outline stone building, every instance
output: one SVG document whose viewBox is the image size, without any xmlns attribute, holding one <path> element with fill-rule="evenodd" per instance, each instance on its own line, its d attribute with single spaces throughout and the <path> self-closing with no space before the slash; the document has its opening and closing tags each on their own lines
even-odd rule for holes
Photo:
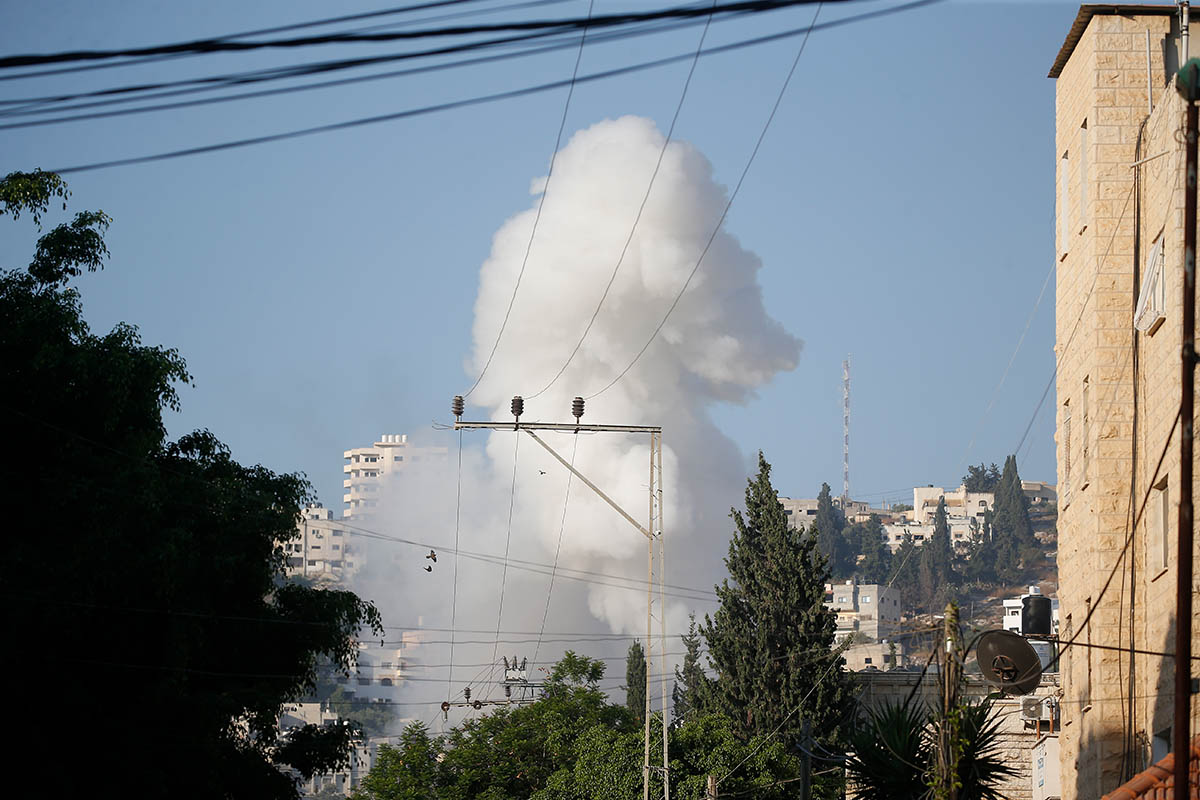
<svg viewBox="0 0 1200 800">
<path fill-rule="evenodd" d="M 1182 58 L 1181 26 L 1175 5 L 1083 5 L 1049 73 L 1056 82 L 1056 421 L 1060 635 L 1064 639 L 1158 652 L 1174 651 L 1176 514 L 1179 489 L 1179 437 L 1174 434 L 1180 394 L 1180 356 L 1184 227 L 1184 105 L 1173 80 Z M 1100 797 L 1165 755 L 1171 740 L 1173 666 L 1167 657 L 1081 647 L 1064 649 L 1061 752 L 1063 800 Z M 1200 24 L 1191 26 L 1192 55 L 1200 55 Z M 1145 496 L 1145 512 L 1128 532 Z"/>
</svg>

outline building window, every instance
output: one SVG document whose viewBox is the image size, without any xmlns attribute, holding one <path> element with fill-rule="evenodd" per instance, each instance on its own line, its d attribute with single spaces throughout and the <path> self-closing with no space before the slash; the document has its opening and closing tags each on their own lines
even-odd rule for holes
<svg viewBox="0 0 1200 800">
<path fill-rule="evenodd" d="M 860 597 L 860 602 L 865 604 L 867 603 L 871 603 L 871 595 L 864 595 Z"/>
<path fill-rule="evenodd" d="M 1151 562 L 1157 571 L 1166 569 L 1169 563 L 1169 539 L 1168 535 L 1170 518 L 1170 506 L 1168 484 L 1168 478 L 1164 477 L 1159 483 L 1155 485 L 1151 501 L 1150 538 L 1152 551 Z"/>
<path fill-rule="evenodd" d="M 404 458 L 403 456 L 393 456 L 393 461 L 396 462 L 403 462 Z"/>
<path fill-rule="evenodd" d="M 872 664 L 872 658 L 870 657 L 865 657 L 864 660 L 864 664 L 868 665 Z"/>
<path fill-rule="evenodd" d="M 1134 315 L 1134 325 L 1137 330 L 1152 335 L 1159 329 L 1165 319 L 1166 291 L 1164 272 L 1164 239 L 1161 235 L 1151 247 L 1139 294 L 1137 306 Z"/>
</svg>

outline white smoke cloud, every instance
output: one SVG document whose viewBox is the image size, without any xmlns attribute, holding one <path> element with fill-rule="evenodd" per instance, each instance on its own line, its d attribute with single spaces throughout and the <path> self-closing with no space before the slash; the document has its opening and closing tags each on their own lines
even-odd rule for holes
<svg viewBox="0 0 1200 800">
<path fill-rule="evenodd" d="M 776 373 L 795 367 L 801 344 L 765 313 L 757 274 L 762 262 L 723 229 L 659 336 L 625 378 L 588 404 L 587 421 L 663 426 L 668 573 L 673 582 L 710 587 L 729 536 L 726 514 L 745 482 L 745 462 L 737 448 L 712 423 L 707 410 L 716 402 L 743 402 Z M 576 134 L 557 156 L 522 283 L 494 360 L 470 401 L 490 409 L 493 419 L 508 419 L 512 394 L 529 395 L 544 387 L 566 360 L 598 302 L 631 229 L 665 139 L 651 120 L 629 116 L 601 122 Z M 670 143 L 635 235 L 593 328 L 566 372 L 547 392 L 526 402 L 526 420 L 568 420 L 571 397 L 597 392 L 625 368 L 646 342 L 695 266 L 726 203 L 727 191 L 713 180 L 711 165 L 691 144 Z M 568 565 L 636 575 L 644 560 L 644 538 L 582 486 L 576 486 L 561 557 Z M 524 258 L 537 207 L 536 197 L 531 208 L 509 219 L 494 236 L 492 252 L 482 268 L 475 310 L 473 373 L 481 369 L 493 345 Z M 579 443 L 579 469 L 640 519 L 647 507 L 648 451 L 644 438 L 603 435 Z M 518 529 L 534 537 L 552 554 L 562 507 L 561 487 L 538 479 L 537 470 L 563 471 L 528 441 L 529 463 L 519 474 Z M 598 586 L 589 591 L 589 609 L 617 631 L 635 633 L 645 627 L 644 598 Z M 486 451 L 499 470 L 512 461 L 512 433 L 492 434 Z M 686 612 L 678 602 L 670 618 L 677 630 Z M 548 186 L 544 177 L 533 184 L 535 194 Z"/>
<path fill-rule="evenodd" d="M 667 583 L 710 589 L 721 573 L 731 528 L 727 510 L 740 503 L 748 468 L 743 452 L 709 419 L 714 404 L 746 401 L 773 376 L 796 365 L 802 344 L 764 311 L 757 275 L 762 261 L 722 229 L 678 305 L 639 362 L 612 388 L 588 403 L 585 422 L 663 426 Z M 509 400 L 542 390 L 564 363 L 593 313 L 632 226 L 665 139 L 651 120 L 630 116 L 603 121 L 577 133 L 556 157 L 552 178 L 533 181 L 531 206 L 502 224 L 480 273 L 469 373 L 477 376 L 493 347 L 523 262 L 541 191 L 548 189 L 522 282 L 494 359 L 468 402 L 494 420 L 511 420 Z M 656 328 L 699 258 L 729 197 L 704 156 L 686 142 L 669 144 L 634 238 L 595 324 L 567 370 L 546 393 L 526 401 L 523 420 L 570 421 L 571 398 L 597 392 L 626 367 Z M 503 554 L 512 500 L 510 557 L 552 563 L 562 534 L 560 565 L 644 579 L 646 544 L 642 535 L 575 479 L 563 523 L 567 471 L 522 433 L 513 486 L 515 433 L 487 433 L 484 450 L 468 449 L 464 457 L 460 530 L 462 549 Z M 648 515 L 648 443 L 645 436 L 544 434 L 548 443 L 579 468 L 639 521 Z M 646 631 L 645 593 L 559 578 L 555 582 L 546 630 L 629 633 L 615 653 Z M 457 452 L 453 444 L 445 473 L 429 480 L 398 480 L 386 511 L 411 538 L 453 542 Z M 460 559 L 456 628 L 494 629 L 501 581 L 500 567 Z M 548 577 L 510 568 L 506 581 L 502 629 L 536 632 L 542 624 Z M 398 602 L 402 608 L 420 609 L 426 625 L 450 626 L 450 565 L 443 558 L 425 583 L 415 565 Z M 668 597 L 667 628 L 672 638 L 686 629 L 688 611 L 711 611 L 712 605 Z M 457 648 L 455 663 L 487 663 L 492 646 Z M 571 645 L 547 644 L 538 660 L 551 660 Z M 532 643 L 499 648 L 532 656 Z M 614 659 L 609 675 L 624 674 Z"/>
</svg>

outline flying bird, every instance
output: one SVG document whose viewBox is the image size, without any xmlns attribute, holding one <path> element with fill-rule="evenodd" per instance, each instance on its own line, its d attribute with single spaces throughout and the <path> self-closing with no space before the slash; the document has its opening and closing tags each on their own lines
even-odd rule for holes
<svg viewBox="0 0 1200 800">
<path fill-rule="evenodd" d="M 428 572 L 432 572 L 432 566 L 428 565 L 424 567 L 424 570 Z"/>
<path fill-rule="evenodd" d="M 540 470 L 538 471 L 540 475 L 545 475 L 546 473 L 546 471 L 542 470 Z"/>
<path fill-rule="evenodd" d="M 429 559 L 436 563 L 437 559 L 437 555 L 435 551 L 431 549 L 431 551 L 424 558 Z"/>
</svg>

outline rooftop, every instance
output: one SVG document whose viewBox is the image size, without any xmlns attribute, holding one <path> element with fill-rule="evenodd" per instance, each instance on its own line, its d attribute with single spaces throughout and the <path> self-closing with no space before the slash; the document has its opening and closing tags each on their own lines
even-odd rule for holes
<svg viewBox="0 0 1200 800">
<path fill-rule="evenodd" d="M 1174 5 L 1110 4 L 1085 4 L 1080 6 L 1078 13 L 1056 58 L 1048 75 L 1051 78 L 1058 78 L 1092 18 L 1099 15 L 1147 16 L 1171 15 L 1178 12 L 1178 7 Z"/>
</svg>

